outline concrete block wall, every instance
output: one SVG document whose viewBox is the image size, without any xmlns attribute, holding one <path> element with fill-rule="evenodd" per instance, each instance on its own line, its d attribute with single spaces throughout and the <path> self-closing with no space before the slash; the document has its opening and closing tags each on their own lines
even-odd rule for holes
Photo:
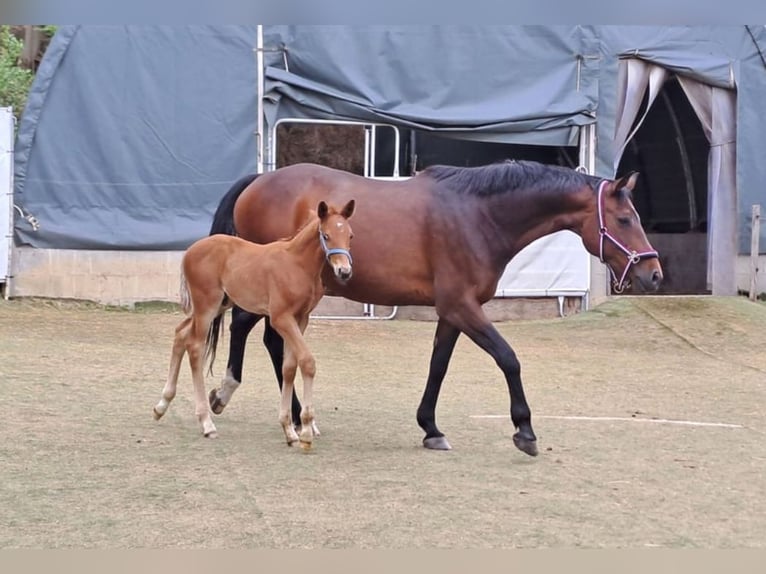
<svg viewBox="0 0 766 574">
<path fill-rule="evenodd" d="M 10 297 L 44 297 L 88 300 L 110 305 L 131 305 L 137 302 L 150 301 L 178 301 L 181 252 L 52 250 L 21 247 L 13 249 Z"/>
</svg>

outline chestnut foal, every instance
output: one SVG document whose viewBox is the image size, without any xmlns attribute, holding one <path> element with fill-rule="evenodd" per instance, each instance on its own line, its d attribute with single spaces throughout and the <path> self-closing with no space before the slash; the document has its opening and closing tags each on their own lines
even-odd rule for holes
<svg viewBox="0 0 766 574">
<path fill-rule="evenodd" d="M 222 314 L 234 304 L 250 312 L 268 316 L 271 325 L 286 342 L 282 370 L 284 381 L 282 389 L 279 418 L 289 446 L 298 441 L 305 450 L 311 449 L 315 431 L 312 395 L 316 363 L 303 338 L 310 314 L 324 294 L 321 276 L 325 261 L 329 262 L 336 277 L 342 281 L 348 280 L 352 273 L 352 258 L 349 251 L 352 232 L 348 220 L 354 212 L 355 203 L 352 198 L 339 210 L 320 200 L 315 215 L 290 239 L 264 244 L 256 244 L 237 237 L 219 234 L 206 237 L 191 245 L 183 257 L 181 280 L 181 301 L 186 316 L 176 328 L 168 377 L 161 399 L 153 409 L 155 419 L 160 420 L 175 396 L 180 366 L 185 352 L 189 353 L 194 390 L 195 411 L 205 437 L 217 437 L 205 389 L 203 367 L 206 358 L 213 359 Z M 290 409 L 296 369 L 300 368 L 303 384 L 303 402 L 300 437 L 294 428 Z"/>
</svg>

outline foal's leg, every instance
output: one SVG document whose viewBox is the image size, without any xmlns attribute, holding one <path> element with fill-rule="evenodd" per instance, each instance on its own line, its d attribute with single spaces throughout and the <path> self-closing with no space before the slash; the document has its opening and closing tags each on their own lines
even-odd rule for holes
<svg viewBox="0 0 766 574">
<path fill-rule="evenodd" d="M 511 419 L 517 431 L 513 436 L 514 445 L 527 454 L 535 457 L 538 453 L 536 437 L 531 424 L 531 412 L 526 400 L 520 375 L 521 367 L 516 354 L 487 318 L 478 301 L 465 301 L 451 305 L 446 309 L 437 309 L 442 317 L 466 334 L 480 347 L 492 356 L 498 366 L 504 373 L 509 391 Z"/>
<path fill-rule="evenodd" d="M 436 330 L 426 386 L 417 413 L 417 420 L 419 425 L 426 433 L 423 443 L 426 448 L 440 450 L 450 450 L 451 447 L 444 435 L 437 427 L 435 417 L 435 410 L 442 382 L 446 374 L 449 362 L 459 335 L 461 331 L 440 317 Z"/>
<path fill-rule="evenodd" d="M 281 392 L 283 385 L 283 379 L 282 368 L 284 353 L 284 341 L 277 331 L 271 326 L 271 322 L 268 316 L 265 319 L 263 338 L 263 342 L 269 354 L 276 376 L 280 391 Z M 292 420 L 296 421 L 300 420 L 301 405 L 294 387 L 293 386 L 292 397 Z M 315 424 L 315 434 L 319 435 L 319 431 Z"/>
<path fill-rule="evenodd" d="M 153 410 L 153 415 L 155 420 L 159 420 L 165 413 L 176 394 L 178 378 L 181 364 L 185 350 L 185 342 L 192 321 L 191 317 L 185 317 L 175 329 L 175 333 L 168 376 L 167 380 L 162 392 L 162 397 Z"/>
<path fill-rule="evenodd" d="M 212 411 L 216 414 L 221 414 L 235 392 L 241 383 L 245 348 L 248 335 L 255 325 L 264 316 L 253 314 L 235 306 L 232 309 L 232 317 L 230 327 L 230 334 L 229 355 L 226 373 L 218 389 L 211 389 L 208 399 Z"/>
<path fill-rule="evenodd" d="M 299 438 L 294 426 L 290 406 L 291 400 L 294 390 L 294 382 L 297 366 L 295 355 L 289 347 L 285 349 L 282 364 L 282 370 L 283 382 L 280 397 L 281 395 L 279 415 L 279 421 L 284 431 L 288 446 L 292 446 Z"/>
<path fill-rule="evenodd" d="M 212 419 L 212 414 L 205 391 L 204 370 L 204 362 L 207 334 L 215 314 L 208 313 L 194 316 L 186 346 L 191 366 L 195 407 L 195 413 L 202 427 L 203 436 L 210 438 L 217 438 L 217 431 Z"/>
<path fill-rule="evenodd" d="M 283 409 L 287 408 L 289 397 L 288 392 L 292 392 L 292 389 L 287 390 L 289 374 L 291 379 L 289 383 L 292 388 L 295 372 L 295 363 L 300 368 L 303 384 L 303 406 L 300 416 L 301 423 L 300 442 L 303 449 L 308 450 L 312 447 L 314 435 L 313 382 L 316 371 L 315 359 L 308 349 L 302 334 L 306 327 L 308 320 L 308 316 L 300 318 L 300 325 L 293 317 L 281 318 L 277 321 L 272 319 L 274 327 L 284 339 L 286 351 L 285 364 L 288 365 L 288 355 L 291 371 L 283 370 L 285 377 L 282 395 L 282 403 Z"/>
</svg>

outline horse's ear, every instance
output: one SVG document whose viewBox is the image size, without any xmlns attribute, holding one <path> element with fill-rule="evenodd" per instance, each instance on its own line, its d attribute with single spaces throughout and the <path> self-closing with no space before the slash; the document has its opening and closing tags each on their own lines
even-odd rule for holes
<svg viewBox="0 0 766 574">
<path fill-rule="evenodd" d="M 344 207 L 341 212 L 341 215 L 346 219 L 350 218 L 354 212 L 355 206 L 355 200 L 351 199 Z"/>
<path fill-rule="evenodd" d="M 639 175 L 639 172 L 634 171 L 620 178 L 614 182 L 613 190 L 616 192 L 624 188 L 628 189 L 629 191 L 633 191 Z"/>
<path fill-rule="evenodd" d="M 318 205 L 317 212 L 317 214 L 321 220 L 323 220 L 327 217 L 329 210 L 327 203 L 324 201 L 320 201 Z"/>
</svg>

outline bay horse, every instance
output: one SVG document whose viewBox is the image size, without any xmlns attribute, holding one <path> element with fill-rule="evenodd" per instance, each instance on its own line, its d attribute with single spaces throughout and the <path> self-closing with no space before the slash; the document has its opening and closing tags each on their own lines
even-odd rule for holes
<svg viewBox="0 0 766 574">
<path fill-rule="evenodd" d="M 576 170 L 526 161 L 510 161 L 479 167 L 430 166 L 408 180 L 390 181 L 374 180 L 314 164 L 296 164 L 258 175 L 247 176 L 234 183 L 218 205 L 210 232 L 234 233 L 248 240 L 263 244 L 294 230 L 290 215 L 323 196 L 341 202 L 354 195 L 359 203 L 354 226 L 362 232 L 355 246 L 356 265 L 353 279 L 343 284 L 326 272 L 322 275 L 326 293 L 355 301 L 388 306 L 422 305 L 435 307 L 438 318 L 427 380 L 415 419 L 425 432 L 423 444 L 426 448 L 448 450 L 451 446 L 436 424 L 435 409 L 444 376 L 459 334 L 463 333 L 491 356 L 505 376 L 510 396 L 510 418 L 517 432 L 512 436 L 515 446 L 529 455 L 538 455 L 537 441 L 522 384 L 518 356 L 485 315 L 481 306 L 494 296 L 499 279 L 509 261 L 533 240 L 564 229 L 579 234 L 586 249 L 608 266 L 617 292 L 634 282 L 646 291 L 657 290 L 663 277 L 658 255 L 649 243 L 631 199 L 637 172 L 615 180 L 587 175 Z M 214 413 L 220 413 L 241 381 L 245 343 L 249 332 L 264 314 L 252 314 L 233 307 L 228 367 L 220 388 L 211 390 L 209 400 Z M 263 339 L 279 380 L 283 344 L 267 318 Z M 298 412 L 301 404 L 293 396 L 292 410 Z"/>
<path fill-rule="evenodd" d="M 293 226 L 301 228 L 288 240 L 275 241 L 262 245 L 229 235 L 217 234 L 200 239 L 189 247 L 182 259 L 181 300 L 186 316 L 176 328 L 168 377 L 160 400 L 152 411 L 157 421 L 163 416 L 175 396 L 181 362 L 185 353 L 189 354 L 194 389 L 195 411 L 205 437 L 217 436 L 204 386 L 203 365 L 207 356 L 211 369 L 223 313 L 233 305 L 252 313 L 270 318 L 270 325 L 285 342 L 284 357 L 281 366 L 283 380 L 279 419 L 290 447 L 299 440 L 305 450 L 311 449 L 314 435 L 313 382 L 316 370 L 315 361 L 303 338 L 310 314 L 324 294 L 321 273 L 327 260 L 332 275 L 342 283 L 352 277 L 352 258 L 349 250 L 352 233 L 348 220 L 354 212 L 355 201 L 351 199 L 339 210 L 320 200 L 314 215 L 305 223 L 308 210 L 291 210 Z M 290 404 L 297 367 L 302 372 L 304 405 L 298 417 L 301 423 L 300 437 L 295 431 Z"/>
</svg>

